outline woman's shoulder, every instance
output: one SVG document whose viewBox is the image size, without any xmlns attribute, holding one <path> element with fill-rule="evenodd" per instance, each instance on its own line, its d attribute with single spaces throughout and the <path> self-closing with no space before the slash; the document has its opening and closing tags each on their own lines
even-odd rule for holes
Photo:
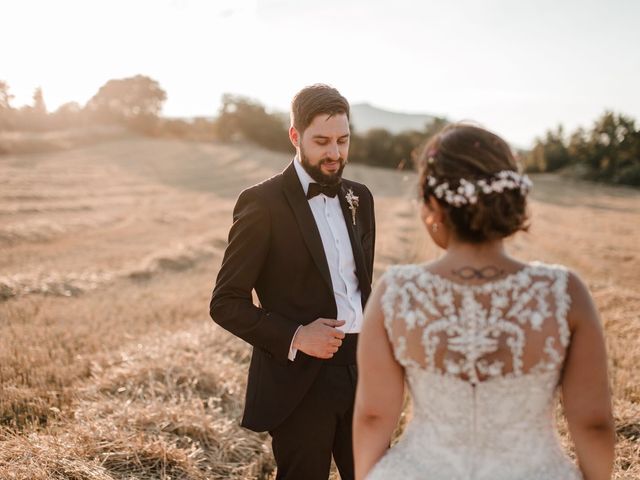
<svg viewBox="0 0 640 480">
<path fill-rule="evenodd" d="M 558 288 L 570 293 L 575 290 L 579 293 L 583 293 L 586 287 L 579 275 L 565 265 L 556 263 L 550 263 L 534 260 L 535 261 L 522 262 L 522 267 L 518 270 L 508 275 L 505 280 L 512 280 L 515 278 L 525 279 L 531 277 L 545 277 L 554 280 Z M 429 261 L 431 262 L 416 263 L 396 264 L 388 266 L 378 281 L 386 284 L 401 281 L 414 280 L 422 276 L 431 277 L 438 279 L 444 278 L 437 274 L 437 261 Z M 496 283 L 501 283 L 500 278 L 495 282 L 489 282 L 489 284 Z"/>
<path fill-rule="evenodd" d="M 571 272 L 569 268 L 563 264 L 555 263 L 550 263 L 537 260 L 526 262 L 525 267 L 529 269 L 534 273 L 544 273 L 556 275 L 567 275 Z"/>
<path fill-rule="evenodd" d="M 562 285 L 569 296 L 573 299 L 586 296 L 590 296 L 589 290 L 586 283 L 576 271 L 565 265 L 553 263 L 546 263 L 538 261 L 533 261 L 528 264 L 532 274 L 544 274 L 562 280 Z"/>
<path fill-rule="evenodd" d="M 425 271 L 425 267 L 429 264 L 406 263 L 408 264 L 395 264 L 388 266 L 380 278 L 381 281 L 389 282 L 390 280 L 407 279 L 414 277 Z"/>
<path fill-rule="evenodd" d="M 374 290 L 388 301 L 406 287 L 407 282 L 416 282 L 423 268 L 422 264 L 394 264 L 389 266 L 385 270 L 376 281 Z"/>
<path fill-rule="evenodd" d="M 533 272 L 548 272 L 555 275 L 561 275 L 566 277 L 568 289 L 576 293 L 580 293 L 589 292 L 586 283 L 576 271 L 566 265 L 554 263 L 547 263 L 539 261 L 533 261 L 528 264 Z"/>
<path fill-rule="evenodd" d="M 560 280 L 558 283 L 558 293 L 562 294 L 566 299 L 567 307 L 566 315 L 569 327 L 572 331 L 582 322 L 586 321 L 586 319 L 597 319 L 596 311 L 591 292 L 586 281 L 582 278 L 580 274 L 568 266 L 560 264 L 550 264 L 539 262 L 531 262 L 532 268 L 537 269 L 541 272 L 546 272 L 551 275 Z"/>
</svg>

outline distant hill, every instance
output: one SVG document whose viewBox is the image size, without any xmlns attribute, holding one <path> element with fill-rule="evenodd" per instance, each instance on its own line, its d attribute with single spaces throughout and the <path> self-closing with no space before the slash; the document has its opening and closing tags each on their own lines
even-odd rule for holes
<svg viewBox="0 0 640 480">
<path fill-rule="evenodd" d="M 351 121 L 355 130 L 359 133 L 363 133 L 374 128 L 383 128 L 395 134 L 408 130 L 423 130 L 426 124 L 431 123 L 435 118 L 435 116 L 426 114 L 417 114 L 403 113 L 384 110 L 367 103 L 351 104 Z"/>
<path fill-rule="evenodd" d="M 409 130 L 415 130 L 422 131 L 426 127 L 424 126 L 433 122 L 436 116 L 428 114 L 405 113 L 386 110 L 376 107 L 368 103 L 358 103 L 350 105 L 351 122 L 354 128 L 357 133 L 364 133 L 372 129 L 382 128 L 393 134 L 397 134 Z M 197 118 L 213 121 L 217 118 L 213 116 L 187 117 L 177 117 L 165 117 L 169 119 L 181 120 L 191 123 Z M 288 128 L 290 119 L 289 112 L 275 110 L 269 112 L 275 115 L 283 121 Z"/>
</svg>

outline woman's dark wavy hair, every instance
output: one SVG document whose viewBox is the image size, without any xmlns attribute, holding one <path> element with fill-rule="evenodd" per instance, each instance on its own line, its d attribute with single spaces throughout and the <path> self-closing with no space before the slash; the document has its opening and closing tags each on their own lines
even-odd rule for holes
<svg viewBox="0 0 640 480">
<path fill-rule="evenodd" d="M 456 123 L 447 126 L 428 141 L 418 160 L 420 173 L 420 191 L 422 199 L 427 202 L 432 195 L 444 209 L 446 223 L 456 237 L 462 241 L 480 243 L 505 238 L 519 231 L 528 229 L 528 216 L 526 196 L 519 189 L 478 195 L 477 203 L 455 207 L 436 197 L 433 188 L 428 185 L 428 176 L 436 177 L 437 183 L 448 182 L 453 189 L 458 187 L 461 179 L 472 181 L 483 179 L 490 180 L 499 172 L 505 170 L 520 171 L 517 161 L 507 143 L 497 135 L 477 126 L 465 123 Z"/>
</svg>

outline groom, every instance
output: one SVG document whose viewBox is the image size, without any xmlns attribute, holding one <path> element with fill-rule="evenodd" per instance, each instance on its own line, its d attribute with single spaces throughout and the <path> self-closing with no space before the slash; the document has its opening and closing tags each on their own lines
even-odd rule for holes
<svg viewBox="0 0 640 480">
<path fill-rule="evenodd" d="M 341 178 L 347 161 L 350 137 L 348 102 L 337 90 L 325 85 L 313 85 L 300 91 L 292 100 L 290 139 L 296 150 L 296 157 L 283 172 L 242 192 L 235 206 L 228 244 L 210 303 L 210 312 L 214 321 L 253 346 L 242 426 L 255 431 L 269 431 L 277 467 L 277 479 L 324 480 L 328 479 L 332 454 L 343 480 L 354 478 L 351 429 L 356 380 L 356 347 L 363 316 L 363 308 L 371 290 L 375 234 L 373 198 L 366 186 Z M 253 305 L 252 289 L 258 294 L 259 306 Z"/>
</svg>

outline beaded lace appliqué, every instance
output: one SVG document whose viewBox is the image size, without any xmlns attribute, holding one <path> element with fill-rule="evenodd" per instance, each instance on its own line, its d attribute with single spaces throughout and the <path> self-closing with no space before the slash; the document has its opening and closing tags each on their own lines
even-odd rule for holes
<svg viewBox="0 0 640 480">
<path fill-rule="evenodd" d="M 386 289 L 382 299 L 386 328 L 392 341 L 398 361 L 405 365 L 419 366 L 431 372 L 438 372 L 463 378 L 475 384 L 483 379 L 502 376 L 510 377 L 532 372 L 554 370 L 563 359 L 570 335 L 566 317 L 571 302 L 566 290 L 568 273 L 564 268 L 532 263 L 521 270 L 500 280 L 480 285 L 461 285 L 429 272 L 421 265 L 393 266 L 385 276 Z M 535 361 L 524 362 L 527 337 L 536 335 L 546 335 Z M 422 351 L 415 349 L 417 336 L 421 343 Z M 413 349 L 409 352 L 408 339 L 412 339 Z M 441 364 L 437 362 L 438 355 L 442 359 Z"/>
<path fill-rule="evenodd" d="M 382 280 L 385 290 L 381 300 L 387 332 L 396 358 L 404 367 L 412 399 L 412 417 L 398 443 L 388 451 L 369 474 L 367 480 L 417 479 L 444 480 L 580 480 L 581 474 L 562 451 L 554 424 L 554 397 L 570 336 L 567 318 L 570 302 L 567 291 L 568 273 L 565 268 L 532 263 L 516 273 L 499 280 L 475 286 L 458 284 L 430 272 L 422 264 L 391 267 Z"/>
</svg>

